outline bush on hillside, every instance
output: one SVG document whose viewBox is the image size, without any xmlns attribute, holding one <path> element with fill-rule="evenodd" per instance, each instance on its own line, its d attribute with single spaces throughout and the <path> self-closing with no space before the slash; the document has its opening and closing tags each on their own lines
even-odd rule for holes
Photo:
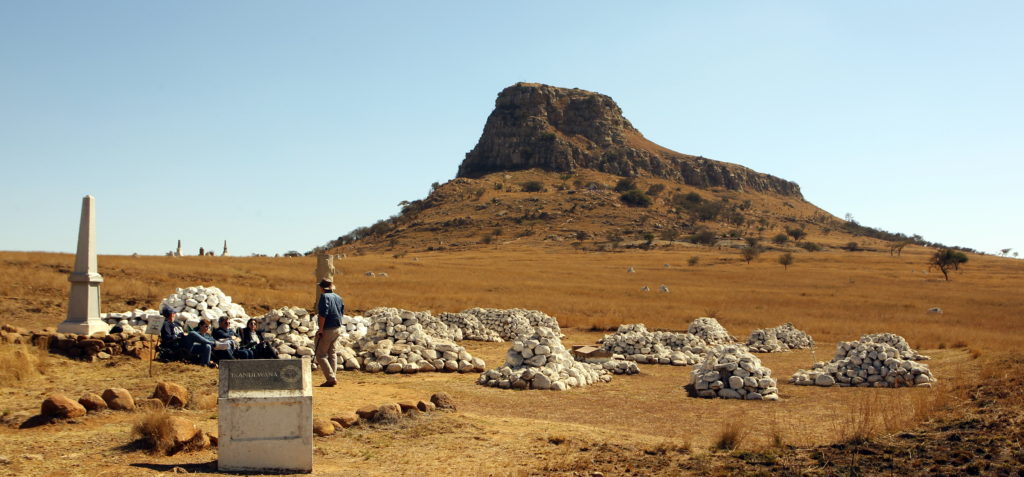
<svg viewBox="0 0 1024 477">
<path fill-rule="evenodd" d="M 649 207 L 652 203 L 652 199 L 644 193 L 636 189 L 632 189 L 624 193 L 620 196 L 620 200 L 628 205 L 638 207 Z"/>
</svg>

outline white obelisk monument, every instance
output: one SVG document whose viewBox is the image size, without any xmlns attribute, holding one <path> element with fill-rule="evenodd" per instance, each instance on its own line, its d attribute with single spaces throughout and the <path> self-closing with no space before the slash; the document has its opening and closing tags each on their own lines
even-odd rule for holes
<svg viewBox="0 0 1024 477">
<path fill-rule="evenodd" d="M 108 332 L 109 326 L 100 319 L 100 284 L 103 280 L 98 272 L 96 250 L 95 223 L 95 198 L 87 194 L 83 199 L 75 267 L 69 278 L 71 285 L 67 319 L 58 326 L 58 332 L 88 335 L 101 331 Z"/>
</svg>

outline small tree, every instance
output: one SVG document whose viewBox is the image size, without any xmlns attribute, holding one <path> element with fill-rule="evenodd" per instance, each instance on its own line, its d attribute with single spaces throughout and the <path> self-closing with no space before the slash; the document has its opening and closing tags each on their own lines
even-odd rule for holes
<svg viewBox="0 0 1024 477">
<path fill-rule="evenodd" d="M 1012 249 L 1013 248 L 1003 248 L 1005 249 L 1001 249 L 1000 252 L 1001 256 L 1005 256 L 1004 257 L 1008 255 Z"/>
<path fill-rule="evenodd" d="M 616 184 L 613 191 L 620 192 L 624 192 L 632 190 L 637 189 L 637 186 L 634 179 L 630 178 L 621 178 Z"/>
<path fill-rule="evenodd" d="M 760 238 L 754 237 L 747 237 L 744 239 L 748 246 L 753 247 L 758 247 L 760 244 Z"/>
<path fill-rule="evenodd" d="M 699 257 L 695 255 L 690 257 L 687 261 L 687 264 L 692 267 L 693 266 L 697 265 L 699 261 Z"/>
<path fill-rule="evenodd" d="M 666 187 L 662 184 L 653 184 L 647 188 L 646 194 L 650 196 L 658 196 Z"/>
<path fill-rule="evenodd" d="M 783 245 L 787 243 L 789 239 L 788 235 L 784 233 L 779 233 L 772 238 L 772 242 L 776 244 L 777 245 Z"/>
<path fill-rule="evenodd" d="M 792 264 L 794 260 L 792 253 L 787 252 L 779 256 L 778 262 L 784 266 L 784 269 L 788 270 L 788 266 Z"/>
<path fill-rule="evenodd" d="M 710 245 L 714 244 L 716 240 L 715 234 L 711 230 L 702 227 L 696 231 L 691 235 L 689 240 L 693 243 L 697 244 Z"/>
<path fill-rule="evenodd" d="M 794 241 L 798 242 L 802 239 L 806 237 L 807 233 L 803 227 L 797 228 L 796 227 L 792 228 L 786 227 L 786 234 L 793 238 Z"/>
<path fill-rule="evenodd" d="M 939 269 L 943 274 L 946 281 L 949 281 L 948 272 L 951 270 L 959 270 L 961 265 L 967 262 L 968 258 L 964 253 L 950 249 L 940 249 L 932 256 L 929 262 L 929 268 L 935 267 Z"/>
<path fill-rule="evenodd" d="M 761 252 L 759 248 L 755 247 L 746 246 L 742 248 L 741 247 L 740 252 L 742 257 L 746 262 L 748 264 L 759 256 Z"/>
<path fill-rule="evenodd" d="M 541 192 L 544 190 L 544 186 L 543 182 L 534 180 L 521 183 L 520 185 L 523 192 Z"/>
<path fill-rule="evenodd" d="M 909 241 L 901 241 L 890 244 L 890 254 L 891 256 L 895 254 L 897 256 L 901 256 L 902 251 L 904 247 L 910 243 Z"/>
</svg>

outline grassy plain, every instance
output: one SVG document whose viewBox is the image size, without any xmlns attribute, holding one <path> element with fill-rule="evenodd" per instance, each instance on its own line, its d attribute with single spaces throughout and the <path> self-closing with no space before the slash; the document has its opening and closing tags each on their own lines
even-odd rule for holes
<svg viewBox="0 0 1024 477">
<path fill-rule="evenodd" d="M 713 315 L 741 340 L 753 329 L 790 322 L 814 335 L 818 349 L 760 356 L 780 380 L 780 403 L 731 402 L 690 398 L 681 387 L 689 381 L 689 367 L 641 366 L 641 375 L 615 378 L 611 383 L 561 393 L 504 391 L 475 385 L 476 375 L 432 374 L 402 376 L 344 373 L 339 387 L 315 390 L 315 416 L 326 417 L 364 405 L 406 399 L 424 399 L 437 390 L 453 393 L 459 405 L 458 413 L 423 416 L 388 429 L 352 428 L 338 436 L 316 439 L 316 475 L 410 475 L 436 472 L 463 475 L 561 474 L 592 469 L 671 475 L 681 470 L 657 465 L 669 455 L 681 455 L 691 470 L 729 435 L 745 450 L 844 442 L 915 427 L 936 414 L 955 409 L 981 377 L 998 378 L 1003 369 L 986 364 L 1024 345 L 1024 261 L 973 255 L 964 270 L 947 283 L 938 272 L 927 273 L 928 248 L 908 247 L 899 258 L 882 252 L 800 252 L 787 271 L 771 251 L 747 265 L 734 250 L 701 247 L 617 253 L 578 252 L 563 246 L 519 248 L 509 244 L 473 251 L 411 253 L 397 259 L 389 255 L 365 255 L 336 260 L 338 288 L 352 312 L 385 305 L 415 310 L 457 311 L 474 306 L 539 309 L 557 318 L 567 332 L 566 344 L 591 343 L 617 324 L 643 322 L 650 328 L 683 329 L 696 316 Z M 217 285 L 255 316 L 271 308 L 312 304 L 313 258 L 171 257 L 100 256 L 104 312 L 153 307 L 176 287 Z M 0 454 L 16 458 L 10 470 L 33 475 L 145 475 L 179 466 L 191 471 L 210 472 L 213 451 L 159 458 L 125 447 L 139 415 L 107 413 L 32 429 L 0 428 Z M 890 390 L 795 387 L 784 382 L 794 370 L 831 357 L 835 342 L 882 330 L 899 333 L 933 359 L 929 363 L 940 382 L 936 388 Z M 215 390 L 215 371 L 177 364 L 158 364 L 151 379 L 143 362 L 122 357 L 103 364 L 78 362 L 52 355 L 38 376 L 7 380 L 0 386 L 6 414 L 34 412 L 46 393 L 61 391 L 73 397 L 117 385 L 146 396 L 158 380 L 171 379 L 185 384 L 197 396 Z M 73 256 L 65 254 L 0 252 L 0 321 L 35 330 L 59 324 L 63 317 Z M 502 360 L 507 344 L 464 342 L 470 352 L 496 367 Z M 210 430 L 216 429 L 215 410 L 193 409 L 184 412 Z M 30 448 L 48 464 L 18 460 Z M 103 464 L 82 463 L 85 453 L 98 455 Z M 364 276 L 367 271 L 388 273 L 386 278 Z M 930 307 L 942 307 L 943 314 L 926 314 Z M 663 283 L 671 292 L 656 292 Z"/>
</svg>

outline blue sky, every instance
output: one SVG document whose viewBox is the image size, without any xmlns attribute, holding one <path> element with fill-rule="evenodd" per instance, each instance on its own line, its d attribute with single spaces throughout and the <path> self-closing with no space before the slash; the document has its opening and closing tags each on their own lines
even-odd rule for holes
<svg viewBox="0 0 1024 477">
<path fill-rule="evenodd" d="M 10 1 L 0 3 L 0 232 L 0 250 L 74 251 L 82 195 L 97 196 L 98 251 L 113 254 L 162 254 L 182 238 L 187 252 L 228 242 L 233 254 L 301 252 L 398 211 L 397 202 L 425 197 L 432 182 L 452 179 L 465 153 L 475 146 L 498 91 L 521 80 L 609 94 L 647 138 L 677 151 L 735 163 L 800 183 L 806 199 L 842 218 L 848 212 L 863 224 L 992 252 L 1008 246 L 1024 252 L 1021 178 L 1024 171 L 1024 28 L 1021 2 L 593 2 L 262 2 Z"/>
</svg>

